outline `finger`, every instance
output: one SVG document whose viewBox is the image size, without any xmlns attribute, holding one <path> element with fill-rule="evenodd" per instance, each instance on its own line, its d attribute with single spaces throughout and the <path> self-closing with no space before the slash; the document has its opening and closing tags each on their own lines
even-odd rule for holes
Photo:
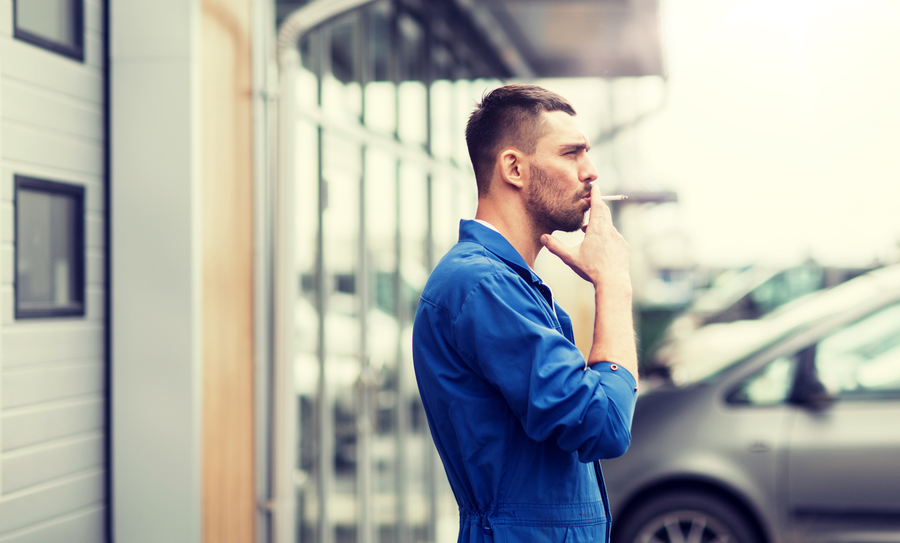
<svg viewBox="0 0 900 543">
<path fill-rule="evenodd" d="M 568 263 L 571 259 L 568 247 L 558 239 L 548 234 L 541 235 L 541 243 L 553 254 Z"/>
<path fill-rule="evenodd" d="M 599 226 L 600 222 L 604 221 L 611 224 L 611 214 L 608 206 L 602 199 L 601 191 L 597 185 L 592 185 L 591 190 L 591 205 L 588 226 L 592 223 Z"/>
<path fill-rule="evenodd" d="M 553 254 L 559 258 L 562 262 L 570 267 L 574 272 L 587 281 L 592 282 L 590 278 L 582 269 L 578 263 L 575 255 L 577 248 L 574 249 L 567 246 L 557 239 L 550 235 L 545 234 L 540 238 L 543 245 Z"/>
</svg>

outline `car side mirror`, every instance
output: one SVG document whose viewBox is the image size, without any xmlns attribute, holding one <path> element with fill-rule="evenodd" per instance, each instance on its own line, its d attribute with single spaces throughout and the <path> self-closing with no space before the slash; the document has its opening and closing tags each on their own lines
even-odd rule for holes
<svg viewBox="0 0 900 543">
<path fill-rule="evenodd" d="M 807 395 L 800 404 L 818 411 L 824 410 L 830 407 L 835 401 L 835 397 L 826 391 Z"/>
<path fill-rule="evenodd" d="M 814 410 L 823 410 L 831 406 L 835 402 L 835 397 L 831 394 L 817 377 L 808 375 L 798 380 L 790 399 L 791 403 L 802 406 L 808 407 Z"/>
</svg>

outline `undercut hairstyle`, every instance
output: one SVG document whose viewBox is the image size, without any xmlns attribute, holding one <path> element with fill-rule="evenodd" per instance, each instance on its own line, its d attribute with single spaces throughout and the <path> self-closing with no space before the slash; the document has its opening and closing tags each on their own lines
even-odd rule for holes
<svg viewBox="0 0 900 543">
<path fill-rule="evenodd" d="M 533 155 L 537 148 L 537 142 L 546 132 L 545 122 L 541 117 L 542 112 L 562 111 L 572 116 L 576 114 L 574 108 L 566 99 L 555 93 L 535 85 L 521 84 L 514 84 L 497 88 L 483 96 L 481 103 L 477 104 L 468 121 L 465 134 L 469 155 L 474 169 L 479 197 L 486 195 L 490 189 L 491 179 L 498 153 L 504 148 L 513 147 L 528 155 Z"/>
</svg>

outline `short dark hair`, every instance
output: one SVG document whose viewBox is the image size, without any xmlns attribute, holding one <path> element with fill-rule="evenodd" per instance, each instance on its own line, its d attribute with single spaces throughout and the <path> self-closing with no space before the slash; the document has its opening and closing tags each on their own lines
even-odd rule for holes
<svg viewBox="0 0 900 543">
<path fill-rule="evenodd" d="M 530 156 L 536 151 L 537 142 L 544 133 L 544 122 L 541 118 L 541 114 L 546 111 L 563 111 L 572 116 L 576 114 L 574 108 L 566 99 L 555 93 L 535 85 L 523 84 L 512 84 L 495 89 L 485 95 L 470 116 L 466 128 L 465 136 L 471 161 L 474 169 L 479 196 L 487 195 L 497 154 L 503 146 L 513 146 Z"/>
</svg>

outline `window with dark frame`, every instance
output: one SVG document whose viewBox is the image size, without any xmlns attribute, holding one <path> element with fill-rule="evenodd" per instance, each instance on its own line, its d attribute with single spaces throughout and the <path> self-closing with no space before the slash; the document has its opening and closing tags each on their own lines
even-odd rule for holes
<svg viewBox="0 0 900 543">
<path fill-rule="evenodd" d="M 85 315 L 84 291 L 85 273 L 84 214 L 84 187 L 80 186 L 15 175 L 15 315 L 16 319 L 73 316 Z"/>
<path fill-rule="evenodd" d="M 80 61 L 84 61 L 84 0 L 13 0 L 14 24 L 14 37 Z"/>
</svg>

